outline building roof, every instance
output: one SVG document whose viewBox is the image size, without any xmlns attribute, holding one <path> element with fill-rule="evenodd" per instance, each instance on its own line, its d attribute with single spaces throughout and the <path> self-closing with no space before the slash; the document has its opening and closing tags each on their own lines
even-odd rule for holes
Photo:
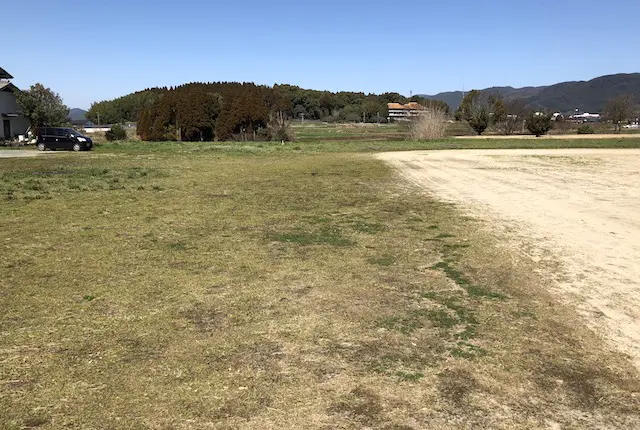
<svg viewBox="0 0 640 430">
<path fill-rule="evenodd" d="M 409 102 L 409 103 L 402 105 L 404 104 L 396 103 L 388 103 L 388 109 L 409 110 L 426 110 L 426 108 L 418 103 L 416 102 Z"/>
<path fill-rule="evenodd" d="M 13 76 L 11 75 L 7 72 L 1 67 L 0 68 L 0 79 L 13 79 Z"/>
<path fill-rule="evenodd" d="M 0 82 L 0 91 L 10 91 L 12 92 L 19 91 L 17 87 L 10 82 L 6 81 L 2 82 L 1 80 Z"/>
</svg>

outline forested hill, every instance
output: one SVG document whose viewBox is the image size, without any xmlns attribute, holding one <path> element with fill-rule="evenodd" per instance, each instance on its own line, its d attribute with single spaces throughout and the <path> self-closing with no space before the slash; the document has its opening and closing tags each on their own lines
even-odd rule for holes
<svg viewBox="0 0 640 430">
<path fill-rule="evenodd" d="M 630 95 L 640 104 L 640 72 L 631 74 L 619 74 L 603 76 L 587 81 L 564 82 L 549 86 L 517 88 L 507 87 L 494 87 L 481 90 L 493 93 L 499 93 L 506 99 L 512 99 L 521 98 L 526 100 L 529 109 L 569 112 L 575 109 L 590 112 L 601 112 L 609 99 L 619 95 Z M 462 91 L 456 91 L 421 96 L 430 99 L 443 100 L 455 111 L 461 102 L 463 95 Z"/>
<path fill-rule="evenodd" d="M 274 99 L 278 99 L 287 118 L 302 118 L 313 120 L 338 121 L 358 121 L 377 122 L 388 118 L 387 103 L 404 103 L 415 101 L 427 106 L 432 106 L 448 112 L 450 108 L 442 102 L 431 99 L 427 100 L 417 96 L 408 98 L 397 93 L 386 93 L 381 95 L 352 92 L 334 92 L 303 89 L 292 85 L 259 86 L 252 83 L 216 82 L 214 83 L 193 83 L 173 88 L 153 88 L 131 94 L 112 100 L 93 103 L 87 114 L 89 120 L 96 122 L 99 114 L 101 122 L 106 124 L 138 121 L 143 110 L 150 108 L 166 95 L 188 93 L 192 95 L 198 92 L 219 95 L 222 102 L 221 111 L 232 105 L 235 99 L 250 93 L 253 101 L 259 104 L 256 108 L 273 108 Z"/>
</svg>

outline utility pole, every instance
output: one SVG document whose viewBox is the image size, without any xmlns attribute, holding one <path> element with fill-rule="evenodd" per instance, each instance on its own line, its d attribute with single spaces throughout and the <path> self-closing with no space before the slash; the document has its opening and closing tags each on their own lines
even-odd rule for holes
<svg viewBox="0 0 640 430">
<path fill-rule="evenodd" d="M 98 125 L 100 125 L 100 114 L 101 113 L 97 112 L 98 121 Z"/>
<path fill-rule="evenodd" d="M 366 123 L 366 114 L 367 113 L 363 112 L 363 124 Z"/>
<path fill-rule="evenodd" d="M 301 125 L 304 125 L 304 118 L 305 114 L 303 113 L 300 114 L 300 115 L 302 119 L 302 121 Z"/>
</svg>

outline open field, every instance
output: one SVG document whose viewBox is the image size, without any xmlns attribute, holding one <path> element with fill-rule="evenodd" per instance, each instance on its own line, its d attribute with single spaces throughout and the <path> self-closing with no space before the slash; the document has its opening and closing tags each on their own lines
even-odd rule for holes
<svg viewBox="0 0 640 430">
<path fill-rule="evenodd" d="M 640 138 L 618 138 L 596 139 L 566 138 L 561 139 L 544 137 L 524 139 L 505 138 L 485 139 L 470 139 L 452 138 L 439 141 L 389 140 L 367 140 L 363 139 L 343 140 L 320 139 L 282 144 L 278 142 L 188 142 L 181 143 L 169 142 L 154 143 L 134 142 L 120 142 L 99 144 L 93 152 L 115 152 L 140 154 L 149 153 L 179 152 L 185 154 L 201 154 L 211 152 L 227 155 L 232 154 L 238 155 L 275 154 L 358 153 L 417 150 L 470 149 L 540 149 L 579 148 L 640 148 Z"/>
<path fill-rule="evenodd" d="M 626 355 L 612 349 L 580 320 L 579 313 L 551 292 L 557 281 L 547 273 L 561 268 L 541 262 L 502 243 L 481 219 L 471 218 L 463 210 L 407 186 L 386 163 L 360 151 L 425 147 L 422 142 L 293 143 L 289 144 L 107 144 L 90 153 L 60 153 L 55 156 L 0 160 L 0 373 L 0 428 L 298 429 L 549 428 L 640 428 L 640 376 Z M 437 145 L 459 145 L 451 140 Z"/>
<path fill-rule="evenodd" d="M 342 141 L 364 140 L 368 141 L 391 140 L 401 140 L 409 137 L 409 130 L 408 123 L 379 124 L 343 123 L 325 123 L 317 122 L 294 122 L 292 126 L 297 140 L 301 142 L 325 141 L 329 140 Z M 566 124 L 561 128 L 552 130 L 551 134 L 545 135 L 543 139 L 620 139 L 631 138 L 640 139 L 640 130 L 626 129 L 621 133 L 616 133 L 612 125 L 602 123 L 589 125 L 594 129 L 595 134 L 577 134 L 577 128 L 582 124 Z M 505 136 L 491 126 L 482 136 L 478 136 L 465 122 L 449 122 L 446 126 L 445 135 L 462 139 L 523 139 L 527 140 L 536 139 L 532 134 L 517 134 Z"/>
<path fill-rule="evenodd" d="M 640 239 L 640 149 L 597 150 L 572 149 L 568 150 L 525 150 L 387 153 L 380 156 L 402 170 L 402 175 L 440 198 L 468 207 L 472 214 L 490 219 L 491 225 L 514 238 L 514 249 L 529 254 L 540 261 L 542 271 L 562 262 L 562 271 L 551 270 L 557 281 L 557 291 L 580 310 L 586 321 L 608 339 L 610 346 L 628 354 L 640 370 Z"/>
<path fill-rule="evenodd" d="M 318 122 L 308 122 L 304 124 L 298 123 L 293 123 L 292 128 L 298 141 L 302 142 L 332 139 L 337 140 L 381 140 L 401 139 L 405 137 L 407 133 L 407 126 L 402 124 L 333 124 Z"/>
</svg>

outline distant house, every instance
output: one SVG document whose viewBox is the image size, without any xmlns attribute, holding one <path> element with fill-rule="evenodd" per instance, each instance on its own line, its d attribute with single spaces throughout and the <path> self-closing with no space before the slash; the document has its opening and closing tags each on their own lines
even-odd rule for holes
<svg viewBox="0 0 640 430">
<path fill-rule="evenodd" d="M 30 123 L 22 114 L 21 109 L 18 105 L 15 94 L 20 90 L 9 81 L 14 78 L 0 66 L 0 119 L 2 123 L 0 127 L 0 140 L 12 140 L 16 138 L 20 135 L 25 135 Z"/>
<path fill-rule="evenodd" d="M 427 111 L 425 107 L 416 102 L 410 102 L 406 104 L 394 103 L 388 103 L 388 119 L 398 121 L 407 121 L 414 117 L 419 115 Z"/>
<path fill-rule="evenodd" d="M 572 121 L 576 122 L 580 122 L 584 123 L 589 122 L 597 122 L 601 121 L 601 115 L 596 113 L 592 113 L 586 112 L 579 114 L 577 113 L 569 117 Z"/>
<path fill-rule="evenodd" d="M 106 132 L 111 130 L 111 125 L 97 125 L 90 121 L 85 122 L 81 127 L 83 131 L 87 134 L 92 134 L 102 132 Z"/>
</svg>

